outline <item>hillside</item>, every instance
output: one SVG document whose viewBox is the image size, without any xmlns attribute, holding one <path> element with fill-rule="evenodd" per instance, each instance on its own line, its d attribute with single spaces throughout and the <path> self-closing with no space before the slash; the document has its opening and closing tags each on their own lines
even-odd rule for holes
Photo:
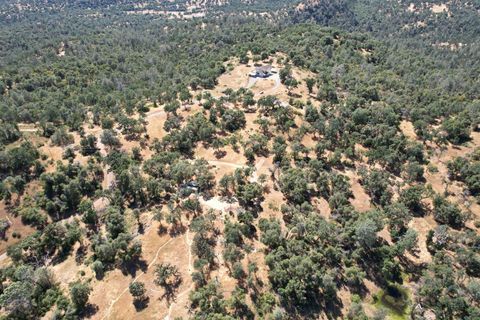
<svg viewBox="0 0 480 320">
<path fill-rule="evenodd" d="M 13 319 L 478 319 L 480 315 L 480 232 L 480 91 L 478 45 L 478 7 L 462 2 L 435 3 L 386 1 L 143 1 L 21 1 L 8 1 L 0 6 L 0 164 L 0 318 Z"/>
</svg>

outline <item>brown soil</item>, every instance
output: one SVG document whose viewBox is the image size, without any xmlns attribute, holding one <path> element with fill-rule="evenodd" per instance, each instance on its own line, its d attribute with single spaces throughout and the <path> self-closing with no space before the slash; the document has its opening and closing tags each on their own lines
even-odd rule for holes
<svg viewBox="0 0 480 320">
<path fill-rule="evenodd" d="M 346 170 L 345 175 L 350 178 L 351 188 L 354 198 L 350 200 L 350 201 L 354 208 L 360 212 L 365 212 L 371 209 L 371 201 L 370 196 L 366 193 L 364 189 L 359 182 L 359 178 L 356 173 L 350 170 Z"/>
<path fill-rule="evenodd" d="M 159 139 L 163 138 L 166 134 L 165 129 L 164 131 L 163 126 L 167 118 L 166 114 L 167 113 L 163 112 L 163 106 L 162 108 L 152 109 L 149 111 L 150 116 L 147 116 L 147 124 L 146 128 L 147 132 L 150 137 L 151 141 L 155 138 Z"/>
<path fill-rule="evenodd" d="M 329 205 L 327 201 L 322 197 L 320 198 L 314 199 L 313 201 L 316 206 L 318 213 L 327 220 L 329 220 L 331 217 L 331 210 Z"/>
<path fill-rule="evenodd" d="M 424 217 L 414 217 L 408 226 L 418 232 L 418 251 L 416 255 L 409 254 L 408 256 L 414 263 L 418 264 L 423 263 L 427 263 L 431 262 L 432 257 L 427 249 L 426 242 L 427 235 L 429 230 L 436 228 L 437 224 L 434 220 L 432 216 L 428 216 Z"/>
<path fill-rule="evenodd" d="M 9 246 L 19 242 L 24 238 L 33 233 L 35 229 L 30 227 L 23 224 L 20 217 L 15 217 L 11 214 L 10 209 L 7 208 L 4 201 L 0 201 L 0 220 L 5 219 L 9 221 L 10 225 L 9 229 L 7 230 L 5 239 L 0 240 L 0 255 L 4 254 Z M 22 236 L 20 238 L 14 238 L 13 235 L 14 232 Z"/>
<path fill-rule="evenodd" d="M 412 123 L 409 121 L 403 120 L 400 122 L 400 126 L 399 126 L 402 133 L 408 138 L 412 140 L 417 140 L 418 137 L 417 136 L 415 132 L 415 130 Z"/>
<path fill-rule="evenodd" d="M 429 172 L 426 166 L 425 171 L 425 178 L 427 183 L 431 185 L 432 189 L 437 193 L 442 194 L 447 191 L 450 200 L 459 205 L 463 209 L 471 212 L 476 219 L 480 219 L 480 207 L 477 202 L 473 197 L 467 197 L 463 195 L 463 190 L 465 190 L 463 183 L 453 182 L 448 179 L 448 172 L 447 163 L 457 157 L 465 156 L 474 151 L 476 147 L 480 145 L 480 132 L 472 132 L 472 141 L 465 145 L 459 146 L 448 145 L 445 151 L 435 153 L 429 160 L 437 168 L 438 172 Z M 466 201 L 471 205 L 468 209 L 466 206 Z"/>
<path fill-rule="evenodd" d="M 247 64 L 239 64 L 237 60 L 233 60 L 228 63 L 235 66 L 231 71 L 227 71 L 218 78 L 218 83 L 214 90 L 210 91 L 214 97 L 218 97 L 223 95 L 223 91 L 229 88 L 235 90 L 242 88 L 246 88 L 248 84 L 249 78 L 249 73 L 254 69 L 253 65 Z"/>
<path fill-rule="evenodd" d="M 449 12 L 449 9 L 447 5 L 445 4 L 433 4 L 431 8 L 431 10 L 434 14 L 435 13 Z"/>
<path fill-rule="evenodd" d="M 94 280 L 93 291 L 89 299 L 99 307 L 99 311 L 93 319 L 164 319 L 169 313 L 169 304 L 163 296 L 164 290 L 154 284 L 154 273 L 155 265 L 164 262 L 168 262 L 178 267 L 183 281 L 177 291 L 177 297 L 171 311 L 172 318 L 181 316 L 187 317 L 188 290 L 191 286 L 189 251 L 189 240 L 194 236 L 186 233 L 175 237 L 158 234 L 158 223 L 154 222 L 150 228 L 138 239 L 142 241 L 143 249 L 142 257 L 147 267 L 145 271 L 137 270 L 135 274 L 125 275 L 117 269 L 108 273 L 105 279 L 101 281 Z M 134 280 L 144 282 L 149 300 L 148 306 L 140 312 L 136 312 L 133 302 L 132 297 L 128 291 L 129 284 Z"/>
</svg>

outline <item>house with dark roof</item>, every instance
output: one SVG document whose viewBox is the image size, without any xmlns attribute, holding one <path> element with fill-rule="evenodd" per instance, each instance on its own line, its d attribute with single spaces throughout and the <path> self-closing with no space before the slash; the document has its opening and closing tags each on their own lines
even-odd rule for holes
<svg viewBox="0 0 480 320">
<path fill-rule="evenodd" d="M 270 65 L 263 65 L 261 66 L 256 66 L 255 68 L 255 72 L 251 75 L 255 77 L 266 78 L 272 75 L 272 66 Z"/>
<path fill-rule="evenodd" d="M 199 184 L 196 181 L 192 180 L 186 183 L 182 183 L 180 186 L 180 190 L 181 194 L 185 195 L 189 195 L 193 193 L 198 193 L 200 188 Z"/>
</svg>

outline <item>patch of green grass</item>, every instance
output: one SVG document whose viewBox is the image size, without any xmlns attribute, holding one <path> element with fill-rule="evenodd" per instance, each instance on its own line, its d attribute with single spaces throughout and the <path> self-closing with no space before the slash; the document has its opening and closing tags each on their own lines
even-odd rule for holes
<svg viewBox="0 0 480 320">
<path fill-rule="evenodd" d="M 399 285 L 394 284 L 390 284 L 383 290 L 381 290 L 373 297 L 374 301 L 373 305 L 378 309 L 383 307 L 388 313 L 388 318 L 394 320 L 407 320 L 410 312 L 410 299 L 409 294 L 407 289 Z"/>
</svg>

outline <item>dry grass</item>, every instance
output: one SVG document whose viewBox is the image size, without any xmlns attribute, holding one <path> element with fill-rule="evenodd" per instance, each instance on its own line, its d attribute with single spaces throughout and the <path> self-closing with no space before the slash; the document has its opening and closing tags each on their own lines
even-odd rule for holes
<svg viewBox="0 0 480 320">
<path fill-rule="evenodd" d="M 438 14 L 436 13 L 449 12 L 449 9 L 447 5 L 443 3 L 441 4 L 433 4 L 431 8 L 431 10 L 432 12 Z"/>
<path fill-rule="evenodd" d="M 448 172 L 447 163 L 457 157 L 465 156 L 474 151 L 480 144 L 480 132 L 472 132 L 472 141 L 465 145 L 459 146 L 448 145 L 445 151 L 435 152 L 434 154 L 429 160 L 431 164 L 435 165 L 437 172 L 431 172 L 425 167 L 425 177 L 426 181 L 436 193 L 443 194 L 447 191 L 450 200 L 459 205 L 464 211 L 471 212 L 476 219 L 480 219 L 480 207 L 473 197 L 466 197 L 462 194 L 465 187 L 463 183 L 453 182 L 448 179 Z M 472 205 L 468 208 L 466 206 L 466 200 Z M 467 225 L 473 225 L 471 221 Z"/>
<path fill-rule="evenodd" d="M 0 201 L 0 218 L 1 220 L 5 219 L 9 221 L 10 225 L 9 229 L 7 230 L 5 240 L 0 240 L 0 255 L 4 254 L 9 246 L 16 244 L 24 238 L 33 233 L 35 229 L 23 224 L 20 217 L 15 217 L 8 212 L 10 211 L 6 206 L 4 201 Z M 13 235 L 14 232 L 22 236 L 20 238 L 14 238 Z"/>
<path fill-rule="evenodd" d="M 372 209 L 370 196 L 365 192 L 364 188 L 360 185 L 358 176 L 355 172 L 350 170 L 346 170 L 345 175 L 350 178 L 351 188 L 354 198 L 350 200 L 350 201 L 354 208 L 360 212 L 365 212 Z"/>
<path fill-rule="evenodd" d="M 277 80 L 279 70 L 284 66 L 277 61 L 284 55 L 279 53 L 259 64 L 270 64 L 270 60 L 273 70 L 278 73 L 266 79 L 256 79 L 255 83 L 249 88 L 254 94 L 254 98 L 258 99 L 263 96 L 270 95 L 274 95 L 282 101 L 289 101 L 291 96 L 303 98 L 305 103 L 308 98 L 308 91 L 304 79 L 315 76 L 312 72 L 294 67 L 292 70 L 293 77 L 299 81 L 298 87 L 291 90 L 292 96 L 288 95 L 288 90 L 283 84 L 279 84 Z M 235 90 L 242 88 L 248 88 L 249 84 L 249 74 L 256 69 L 252 60 L 247 64 L 240 64 L 237 59 L 233 59 L 225 64 L 228 71 L 218 78 L 218 84 L 215 89 L 210 90 L 213 96 L 218 97 L 228 88 Z"/>
<path fill-rule="evenodd" d="M 427 216 L 425 217 L 414 217 L 410 222 L 408 226 L 414 230 L 418 232 L 418 251 L 416 255 L 407 254 L 407 257 L 411 259 L 414 263 L 418 264 L 423 263 L 431 263 L 432 257 L 430 253 L 427 249 L 426 241 L 429 230 L 436 229 L 437 225 L 432 216 Z"/>
<path fill-rule="evenodd" d="M 327 220 L 329 220 L 331 217 L 331 210 L 328 201 L 322 197 L 314 199 L 313 198 L 313 202 L 317 211 L 320 215 L 321 216 Z"/>
<path fill-rule="evenodd" d="M 413 125 L 412 122 L 404 120 L 403 119 L 400 123 L 399 127 L 402 133 L 408 138 L 412 140 L 417 140 L 418 138 Z"/>
<path fill-rule="evenodd" d="M 213 90 L 209 90 L 214 97 L 218 97 L 222 96 L 224 91 L 229 88 L 235 90 L 242 88 L 247 88 L 249 79 L 249 73 L 254 69 L 253 65 L 247 64 L 240 64 L 236 59 L 227 63 L 227 70 L 231 67 L 228 66 L 229 63 L 232 67 L 233 66 L 232 70 L 226 72 L 219 77 L 217 86 Z"/>
<path fill-rule="evenodd" d="M 142 258 L 147 266 L 146 270 L 137 270 L 135 274 L 123 274 L 120 270 L 116 269 L 108 273 L 102 281 L 93 280 L 93 291 L 89 300 L 98 306 L 99 310 L 93 319 L 142 319 L 146 318 L 163 319 L 169 312 L 169 305 L 164 297 L 164 290 L 154 284 L 154 273 L 155 265 L 163 262 L 167 262 L 177 266 L 183 280 L 177 292 L 181 293 L 189 289 L 191 285 L 191 280 L 189 266 L 189 245 L 185 234 L 174 237 L 158 234 L 159 222 L 153 222 L 143 235 L 137 237 L 142 243 Z M 147 307 L 140 312 L 135 311 L 132 297 L 128 291 L 128 286 L 134 280 L 144 282 L 150 300 Z M 172 317 L 187 317 L 188 292 L 177 298 L 171 312 Z"/>
</svg>

